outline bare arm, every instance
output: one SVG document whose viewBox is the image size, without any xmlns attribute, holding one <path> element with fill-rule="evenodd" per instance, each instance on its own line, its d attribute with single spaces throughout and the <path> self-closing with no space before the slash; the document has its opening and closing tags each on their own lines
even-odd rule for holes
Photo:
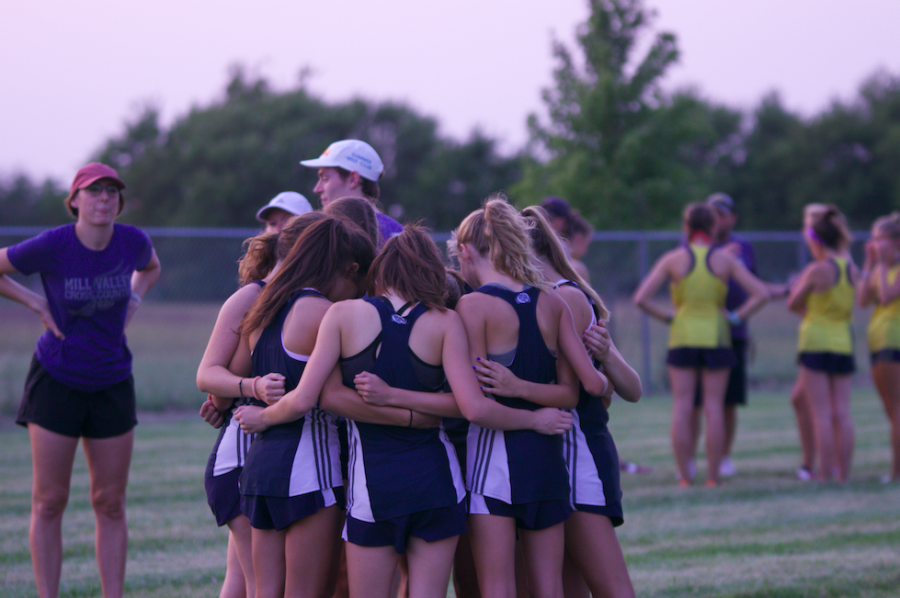
<svg viewBox="0 0 900 598">
<path fill-rule="evenodd" d="M 471 302 L 461 300 L 457 307 L 458 313 L 449 313 L 442 354 L 442 363 L 455 398 L 464 417 L 471 422 L 484 428 L 499 430 L 515 430 L 530 429 L 545 434 L 561 434 L 572 427 L 572 415 L 553 408 L 544 408 L 534 412 L 506 407 L 487 397 L 479 390 L 472 364 L 478 356 L 486 354 L 483 316 L 469 306 Z"/>
<path fill-rule="evenodd" d="M 757 278 L 745 267 L 741 261 L 731 256 L 727 256 L 728 273 L 749 295 L 746 300 L 735 312 L 740 320 L 744 321 L 761 308 L 769 301 L 769 291 L 765 284 Z"/>
<path fill-rule="evenodd" d="M 805 312 L 807 301 L 809 296 L 816 287 L 821 277 L 821 268 L 818 268 L 818 263 L 814 263 L 807 266 L 796 281 L 792 286 L 790 294 L 787 300 L 787 308 L 802 316 Z"/>
<path fill-rule="evenodd" d="M 605 375 L 597 370 L 591 362 L 580 336 L 576 331 L 571 313 L 565 302 L 560 299 L 561 307 L 559 318 L 558 340 L 560 353 L 559 357 L 564 357 L 571 366 L 587 393 L 593 396 L 602 396 L 607 390 L 609 382 Z M 570 404 L 560 406 L 573 409 L 578 403 L 578 386 L 576 381 L 573 389 L 566 381 L 558 380 L 557 385 L 570 387 L 572 396 Z"/>
<path fill-rule="evenodd" d="M 362 372 L 354 378 L 356 390 L 360 397 L 368 404 L 403 408 L 443 417 L 463 417 L 461 412 L 452 393 L 438 392 L 424 392 L 395 388 L 388 385 L 376 375 L 369 372 Z"/>
<path fill-rule="evenodd" d="M 669 268 L 673 253 L 669 253 L 661 258 L 654 266 L 635 292 L 632 301 L 635 306 L 650 315 L 666 323 L 670 323 L 674 316 L 673 311 L 657 306 L 652 300 L 661 287 L 671 276 Z"/>
<path fill-rule="evenodd" d="M 161 272 L 159 260 L 154 248 L 150 259 L 146 267 L 142 270 L 136 271 L 132 274 L 131 285 L 131 290 L 133 297 L 129 302 L 128 309 L 126 313 L 126 328 L 140 304 L 140 302 L 149 290 L 155 285 L 159 278 Z"/>
<path fill-rule="evenodd" d="M 12 280 L 6 275 L 18 272 L 8 259 L 7 248 L 1 248 L 0 253 L 0 295 L 19 303 L 35 312 L 41 319 L 46 329 L 50 330 L 58 339 L 63 339 L 64 335 L 54 320 L 46 298 L 32 291 Z"/>
<path fill-rule="evenodd" d="M 417 415 L 415 409 L 407 407 L 385 406 L 380 406 L 367 403 L 357 392 L 343 384 L 340 366 L 337 364 L 325 384 L 320 401 L 320 407 L 325 410 L 352 420 L 367 423 L 408 427 L 433 427 L 439 424 L 440 416 Z M 422 425 L 425 421 L 430 425 Z"/>
<path fill-rule="evenodd" d="M 624 359 L 614 344 L 608 330 L 602 321 L 589 328 L 585 334 L 585 342 L 595 359 L 602 364 L 606 374 L 618 394 L 628 402 L 637 402 L 642 394 L 642 385 L 639 375 Z"/>
</svg>

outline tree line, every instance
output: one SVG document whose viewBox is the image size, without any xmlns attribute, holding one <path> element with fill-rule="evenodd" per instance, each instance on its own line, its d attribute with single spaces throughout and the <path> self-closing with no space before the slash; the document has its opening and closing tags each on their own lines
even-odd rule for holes
<svg viewBox="0 0 900 598">
<path fill-rule="evenodd" d="M 678 227 L 681 206 L 721 190 L 735 197 L 744 229 L 797 229 L 803 204 L 814 202 L 837 203 L 854 227 L 867 228 L 873 219 L 900 206 L 900 76 L 877 71 L 863 83 L 852 101 L 835 101 L 818 115 L 805 118 L 785 108 L 776 92 L 765 96 L 749 115 L 705 97 L 694 89 L 664 92 L 660 82 L 679 57 L 677 39 L 672 33 L 658 32 L 646 54 L 636 57 L 636 38 L 651 28 L 653 15 L 640 0 L 590 0 L 590 18 L 579 27 L 575 49 L 556 41 L 551 49 L 556 61 L 552 86 L 542 92 L 546 115 L 528 117 L 529 143 L 513 155 L 502 155 L 496 140 L 475 129 L 463 142 L 439 134 L 438 120 L 401 103 L 356 99 L 328 104 L 302 84 L 290 91 L 273 91 L 266 80 L 234 66 L 221 99 L 189 111 L 168 127 L 161 126 L 157 107 L 147 105 L 89 158 L 113 165 L 128 184 L 125 221 L 150 226 L 249 226 L 256 209 L 280 191 L 291 189 L 305 194 L 314 204 L 315 171 L 299 166 L 299 160 L 318 156 L 332 140 L 360 137 L 375 146 L 386 165 L 381 183 L 383 209 L 401 220 L 423 220 L 437 230 L 449 230 L 493 191 L 503 190 L 519 205 L 533 204 L 549 194 L 564 197 L 599 229 L 653 229 Z M 53 225 L 68 220 L 61 202 L 68 190 L 57 180 L 34 181 L 23 173 L 0 181 L 0 204 L 8 224 Z"/>
</svg>

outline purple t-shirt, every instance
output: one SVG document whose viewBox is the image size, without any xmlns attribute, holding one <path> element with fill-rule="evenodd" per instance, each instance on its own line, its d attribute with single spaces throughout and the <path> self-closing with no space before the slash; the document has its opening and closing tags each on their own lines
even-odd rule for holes
<svg viewBox="0 0 900 598">
<path fill-rule="evenodd" d="M 377 249 L 379 252 L 385 242 L 392 237 L 400 234 L 403 230 L 403 226 L 395 220 L 388 216 L 380 212 L 376 212 L 376 218 L 381 238 L 381 244 Z"/>
<path fill-rule="evenodd" d="M 12 265 L 23 274 L 40 273 L 45 294 L 55 321 L 65 336 L 64 340 L 58 339 L 48 330 L 38 340 L 36 350 L 38 360 L 53 378 L 75 389 L 93 391 L 104 389 L 123 381 L 131 374 L 132 359 L 124 334 L 125 317 L 131 294 L 131 277 L 134 271 L 146 269 L 152 254 L 152 245 L 148 236 L 137 227 L 116 223 L 109 246 L 100 251 L 89 250 L 77 238 L 74 224 L 68 224 L 48 231 L 8 248 L 8 257 Z"/>
</svg>

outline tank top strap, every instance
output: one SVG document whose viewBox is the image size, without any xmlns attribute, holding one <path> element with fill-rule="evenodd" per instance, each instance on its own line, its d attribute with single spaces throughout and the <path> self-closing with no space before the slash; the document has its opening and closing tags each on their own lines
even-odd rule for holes
<svg viewBox="0 0 900 598">
<path fill-rule="evenodd" d="M 566 279 L 561 279 L 555 283 L 554 288 L 561 286 L 570 286 L 575 288 L 582 292 L 582 293 L 589 302 L 592 312 L 592 325 L 597 323 L 600 319 L 600 315 L 598 307 L 588 293 L 579 285 L 574 281 Z"/>
<path fill-rule="evenodd" d="M 253 280 L 246 284 L 254 284 L 258 286 L 262 289 L 266 286 L 266 282 L 263 280 Z"/>
</svg>

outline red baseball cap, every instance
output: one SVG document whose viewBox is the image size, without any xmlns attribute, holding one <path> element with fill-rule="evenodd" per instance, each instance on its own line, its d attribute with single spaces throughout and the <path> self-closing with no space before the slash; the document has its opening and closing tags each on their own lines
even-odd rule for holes
<svg viewBox="0 0 900 598">
<path fill-rule="evenodd" d="M 71 185 L 70 191 L 70 195 L 74 195 L 77 190 L 88 186 L 99 179 L 108 178 L 113 179 L 120 189 L 124 189 L 126 186 L 118 177 L 117 173 L 113 168 L 101 163 L 92 162 L 78 170 Z"/>
<path fill-rule="evenodd" d="M 117 172 L 111 167 L 101 163 L 92 162 L 84 166 L 77 171 L 70 188 L 70 194 L 63 202 L 72 215 L 77 217 L 77 210 L 73 211 L 70 204 L 76 193 L 80 189 L 88 186 L 98 180 L 106 178 L 111 179 L 118 185 L 121 190 L 127 186 L 118 177 Z M 120 197 L 120 213 L 123 205 L 123 201 Z"/>
</svg>

